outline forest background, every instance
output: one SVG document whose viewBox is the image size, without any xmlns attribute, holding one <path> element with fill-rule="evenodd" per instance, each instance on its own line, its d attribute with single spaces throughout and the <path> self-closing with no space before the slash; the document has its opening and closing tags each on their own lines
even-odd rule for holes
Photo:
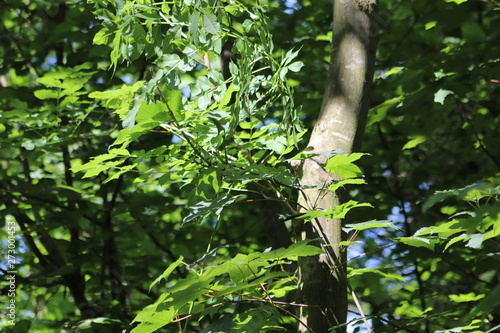
<svg viewBox="0 0 500 333">
<path fill-rule="evenodd" d="M 348 321 L 332 329 L 341 332 L 494 332 L 500 328 L 499 220 L 500 120 L 500 4 L 496 1 L 462 0 L 381 1 L 371 16 L 378 30 L 369 37 L 377 40 L 371 101 L 360 154 L 339 151 L 309 152 L 308 142 L 322 106 L 331 52 L 333 12 L 331 0 L 189 1 L 119 0 L 115 1 L 7 0 L 0 2 L 0 193 L 2 261 L 2 332 L 123 332 L 272 332 L 314 329 L 299 310 L 297 259 L 318 255 L 318 247 L 297 240 L 297 225 L 327 216 L 344 219 L 345 241 L 333 245 L 347 259 Z M 323 166 L 343 179 L 324 184 L 327 191 L 344 191 L 348 198 L 337 210 L 309 209 L 308 215 L 292 214 L 306 188 L 290 165 L 293 160 L 304 160 L 314 155 L 329 159 Z M 9 308 L 15 303 L 14 318 Z"/>
</svg>

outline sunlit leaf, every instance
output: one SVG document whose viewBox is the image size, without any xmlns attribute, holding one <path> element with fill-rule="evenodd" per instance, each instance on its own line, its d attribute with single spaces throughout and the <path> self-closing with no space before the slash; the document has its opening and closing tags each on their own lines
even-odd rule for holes
<svg viewBox="0 0 500 333">
<path fill-rule="evenodd" d="M 298 61 L 296 62 L 294 62 L 287 66 L 288 69 L 294 72 L 299 72 L 304 65 L 302 62 Z"/>
<path fill-rule="evenodd" d="M 163 279 L 163 280 L 167 280 L 171 273 L 182 263 L 184 258 L 181 255 L 179 258 L 166 269 L 165 270 L 160 276 L 151 283 L 148 290 L 151 291 L 152 288 Z"/>
<path fill-rule="evenodd" d="M 347 156 L 343 155 L 336 155 L 331 157 L 325 165 L 325 169 L 330 173 L 336 173 L 339 177 L 344 178 L 353 178 L 358 177 L 362 175 L 361 169 L 356 165 L 352 163 L 360 158 L 366 154 L 358 153 L 354 153 Z"/>
<path fill-rule="evenodd" d="M 402 150 L 409 149 L 411 149 L 426 141 L 428 139 L 424 136 L 418 136 L 414 137 L 409 141 L 402 147 Z"/>
<path fill-rule="evenodd" d="M 220 28 L 220 24 L 217 22 L 217 18 L 215 15 L 211 14 L 205 14 L 203 18 L 204 20 L 204 26 L 207 31 L 215 35 L 217 34 Z"/>
<path fill-rule="evenodd" d="M 434 250 L 435 245 L 437 242 L 437 240 L 420 237 L 412 236 L 414 237 L 399 237 L 398 239 L 401 243 L 409 245 L 415 247 L 422 247 L 426 248 L 430 250 Z"/>
<path fill-rule="evenodd" d="M 467 302 L 476 301 L 481 299 L 485 297 L 485 295 L 484 294 L 480 294 L 478 295 L 472 292 L 467 294 L 451 295 L 447 296 L 454 302 Z"/>
<path fill-rule="evenodd" d="M 361 222 L 363 223 L 348 224 L 342 229 L 347 233 L 353 230 L 358 230 L 360 231 L 373 228 L 386 228 L 399 229 L 398 227 L 394 225 L 393 221 L 387 220 L 371 220 L 373 221 Z"/>
<path fill-rule="evenodd" d="M 444 104 L 444 101 L 447 96 L 450 95 L 454 94 L 454 92 L 449 90 L 441 89 L 437 91 L 434 96 L 434 102 L 441 104 Z"/>
</svg>

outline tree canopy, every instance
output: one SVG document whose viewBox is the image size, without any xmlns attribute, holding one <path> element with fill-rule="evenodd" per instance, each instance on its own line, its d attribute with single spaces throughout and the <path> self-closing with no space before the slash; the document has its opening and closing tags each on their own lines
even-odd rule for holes
<svg viewBox="0 0 500 333">
<path fill-rule="evenodd" d="M 498 1 L 458 0 L 379 1 L 377 11 L 363 7 L 376 1 L 354 1 L 377 24 L 369 38 L 377 42 L 368 113 L 359 152 L 337 150 L 315 151 L 308 147 L 324 99 L 332 47 L 334 19 L 331 0 L 174 0 L 96 0 L 83 2 L 63 0 L 5 0 L 0 7 L 0 158 L 0 204 L 2 251 L 2 302 L 6 310 L 0 317 L 4 332 L 295 332 L 299 326 L 313 332 L 299 310 L 314 305 L 301 302 L 297 264 L 325 252 L 313 239 L 299 240 L 300 227 L 321 218 L 343 219 L 344 239 L 332 245 L 347 268 L 348 322 L 331 324 L 332 332 L 409 332 L 494 332 L 500 328 L 500 202 L 500 93 L 500 5 Z M 293 161 L 304 161 L 318 155 L 325 159 L 320 167 L 337 176 L 320 189 L 341 194 L 342 200 L 330 208 L 304 204 L 300 196 L 313 188 L 292 167 Z"/>
</svg>

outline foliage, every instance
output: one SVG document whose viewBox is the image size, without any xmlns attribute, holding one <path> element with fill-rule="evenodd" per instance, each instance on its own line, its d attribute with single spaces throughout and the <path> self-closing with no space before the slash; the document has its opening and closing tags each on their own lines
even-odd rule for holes
<svg viewBox="0 0 500 333">
<path fill-rule="evenodd" d="M 498 196 L 497 192 L 499 163 L 498 144 L 493 138 L 498 136 L 498 56 L 498 45 L 491 42 L 499 36 L 494 27 L 500 18 L 497 3 L 468 1 L 452 2 L 433 2 L 423 1 L 405 5 L 398 3 L 386 3 L 379 12 L 382 23 L 377 56 L 378 73 L 373 92 L 374 107 L 369 115 L 364 150 L 372 155 L 369 163 L 360 162 L 369 185 L 359 194 L 360 198 L 373 198 L 369 201 L 377 210 L 371 218 L 391 218 L 398 228 L 370 234 L 359 251 L 371 254 L 352 261 L 354 268 L 376 263 L 385 269 L 405 276 L 406 282 L 374 281 L 367 278 L 352 279 L 353 288 L 361 287 L 362 300 L 370 304 L 374 330 L 431 332 L 440 330 L 471 331 L 494 331 L 499 324 L 498 304 L 490 298 L 480 306 L 486 311 L 471 311 L 481 304 L 480 295 L 487 295 L 498 289 Z M 459 295 L 471 295 L 467 299 Z"/>
<path fill-rule="evenodd" d="M 232 259 L 217 265 L 197 265 L 190 267 L 195 273 L 169 287 L 154 303 L 141 311 L 134 320 L 141 323 L 131 332 L 152 332 L 172 322 L 189 318 L 195 314 L 201 318 L 208 316 L 216 320 L 202 330 L 208 332 L 221 329 L 221 325 L 225 326 L 224 331 L 259 331 L 279 327 L 280 317 L 276 312 L 276 308 L 282 310 L 287 314 L 291 314 L 279 305 L 273 302 L 273 298 L 283 296 L 288 290 L 294 287 L 289 284 L 293 279 L 284 271 L 276 268 L 300 256 L 305 256 L 323 253 L 319 248 L 300 242 L 292 245 L 286 249 L 280 249 L 263 253 L 255 252 L 249 255 L 239 254 Z M 181 258 L 170 266 L 160 278 L 167 279 L 168 275 L 180 264 Z M 253 303 L 259 304 L 258 307 L 251 307 L 243 310 L 244 303 Z M 221 317 L 216 319 L 215 314 L 218 308 L 225 308 Z M 241 322 L 241 317 L 249 319 Z M 195 266 L 201 266 L 198 270 Z M 157 279 L 152 285 L 156 285 Z"/>
<path fill-rule="evenodd" d="M 302 242 L 286 249 L 263 250 L 270 246 L 260 215 L 262 198 L 283 204 L 281 219 L 287 226 L 295 213 L 296 181 L 288 161 L 308 156 L 304 145 L 321 103 L 331 37 L 331 1 L 197 1 L 99 0 L 83 3 L 71 1 L 3 1 L 0 30 L 0 141 L 0 214 L 5 227 L 0 230 L 3 247 L 10 223 L 17 225 L 16 251 L 17 325 L 3 325 L 6 332 L 103 331 L 153 331 L 147 321 L 166 331 L 284 331 L 296 328 L 293 293 L 297 282 L 293 270 L 295 257 L 316 253 L 317 249 Z M 350 240 L 338 245 L 350 250 L 349 282 L 375 332 L 492 332 L 500 326 L 498 256 L 499 224 L 499 97 L 498 42 L 499 4 L 494 1 L 381 1 L 377 18 L 381 28 L 372 103 L 362 150 L 370 156 L 335 154 L 324 167 L 345 179 L 327 185 L 333 192 L 345 187 L 352 201 L 328 211 L 311 211 L 301 217 L 345 216 Z M 363 332 L 359 309 L 352 307 L 352 331 Z M 232 54 L 230 62 L 220 58 L 228 49 Z M 3 276 L 8 270 L 4 259 L 0 267 Z"/>
<path fill-rule="evenodd" d="M 87 170 L 84 177 L 92 177 L 109 168 L 117 169 L 107 180 L 117 179 L 123 173 L 136 168 L 140 170 L 139 181 L 154 181 L 161 185 L 180 183 L 185 191 L 190 193 L 187 200 L 193 212 L 184 218 L 184 223 L 204 217 L 213 211 L 218 215 L 223 207 L 241 199 L 234 192 L 241 191 L 246 183 L 272 178 L 289 184 L 292 175 L 285 165 L 277 167 L 282 161 L 281 156 L 291 152 L 302 132 L 286 75 L 288 71 L 298 71 L 303 64 L 292 61 L 298 53 L 290 51 L 277 56 L 273 52 L 274 46 L 269 34 L 269 23 L 263 13 L 264 7 L 256 6 L 251 11 L 240 3 L 224 5 L 209 1 L 155 4 L 146 1 L 140 4 L 132 2 L 116 2 L 111 9 L 108 4 L 96 3 L 95 15 L 103 20 L 104 28 L 93 38 L 96 44 L 112 44 L 111 65 L 114 69 L 122 61 L 134 61 L 144 53 L 152 73 L 148 79 L 112 92 L 97 92 L 89 95 L 113 110 L 123 119 L 123 128 L 107 154 L 101 155 L 82 165 L 74 167 L 73 171 Z M 155 127 L 165 134 L 164 144 L 147 151 L 142 150 L 130 152 L 125 148 Z M 225 79 L 217 67 L 223 46 L 232 44 L 238 59 L 229 63 L 231 79 Z M 157 162 L 151 169 L 141 170 L 140 166 L 151 159 Z M 275 121 L 278 115 L 282 121 Z"/>
</svg>

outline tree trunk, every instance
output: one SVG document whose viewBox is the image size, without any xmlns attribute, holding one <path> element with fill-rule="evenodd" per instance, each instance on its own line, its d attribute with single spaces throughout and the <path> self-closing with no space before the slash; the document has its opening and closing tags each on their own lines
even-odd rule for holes
<svg viewBox="0 0 500 333">
<path fill-rule="evenodd" d="M 376 0 L 334 0 L 334 17 L 332 50 L 327 85 L 321 110 L 309 142 L 309 152 L 321 153 L 339 149 L 347 154 L 359 149 L 364 131 L 369 104 L 369 96 L 373 76 L 376 41 Z M 300 318 L 302 323 L 299 327 L 299 332 L 327 333 L 334 326 L 344 325 L 336 328 L 334 332 L 345 332 L 347 312 L 347 282 L 345 272 L 345 252 L 340 251 L 338 244 L 342 241 L 342 221 L 338 219 L 317 219 L 308 223 L 296 222 L 296 235 L 298 239 L 317 239 L 316 244 L 325 250 L 325 254 L 314 257 L 305 257 L 299 261 L 299 301 L 308 307 L 301 307 Z M 300 194 L 299 203 L 305 210 L 333 208 L 341 202 L 343 196 L 324 189 L 332 179 L 338 180 L 337 175 L 331 175 L 321 166 L 328 160 L 323 154 L 311 158 L 293 163 L 298 175 L 302 186 L 308 185 Z"/>
</svg>

